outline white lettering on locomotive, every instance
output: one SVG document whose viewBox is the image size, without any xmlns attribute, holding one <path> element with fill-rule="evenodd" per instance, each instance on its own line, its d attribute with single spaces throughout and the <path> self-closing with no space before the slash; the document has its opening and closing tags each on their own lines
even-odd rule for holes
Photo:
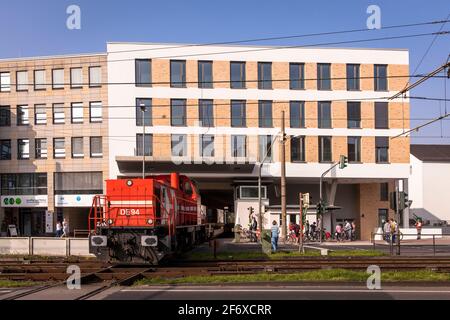
<svg viewBox="0 0 450 320">
<path fill-rule="evenodd" d="M 140 215 L 140 210 L 138 209 L 130 209 L 126 208 L 128 209 L 120 209 L 119 214 L 119 215 L 124 216 L 133 216 Z"/>
</svg>

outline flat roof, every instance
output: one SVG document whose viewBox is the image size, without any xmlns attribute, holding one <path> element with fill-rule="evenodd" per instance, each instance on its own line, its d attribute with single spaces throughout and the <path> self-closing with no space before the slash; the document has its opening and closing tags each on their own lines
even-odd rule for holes
<svg viewBox="0 0 450 320">
<path fill-rule="evenodd" d="M 33 60 L 44 60 L 55 59 L 76 58 L 84 57 L 101 56 L 105 56 L 107 55 L 106 51 L 105 53 L 97 53 L 69 54 L 59 55 L 39 56 L 22 57 L 18 58 L 0 58 L 0 62 L 20 61 Z"/>
<path fill-rule="evenodd" d="M 115 41 L 107 42 L 107 45 L 111 44 L 134 45 L 154 45 L 182 47 L 187 46 L 200 47 L 204 46 L 211 47 L 217 46 L 224 47 L 235 47 L 240 48 L 244 47 L 265 48 L 275 48 L 298 49 L 332 49 L 337 50 L 341 49 L 346 50 L 367 50 L 402 51 L 410 51 L 406 48 L 384 48 L 362 47 L 343 47 L 321 46 L 307 45 L 309 44 L 295 45 L 294 44 L 288 45 L 264 45 L 246 44 L 245 41 L 242 41 L 243 44 L 232 44 L 226 41 L 221 42 L 209 43 L 171 43 L 149 42 L 137 42 Z"/>
<path fill-rule="evenodd" d="M 410 153 L 420 160 L 426 162 L 450 162 L 450 145 L 446 144 L 410 144 Z"/>
</svg>

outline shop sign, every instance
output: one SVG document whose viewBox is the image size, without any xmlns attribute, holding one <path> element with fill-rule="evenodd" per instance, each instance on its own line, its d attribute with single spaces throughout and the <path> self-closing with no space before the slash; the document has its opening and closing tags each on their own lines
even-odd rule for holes
<svg viewBox="0 0 450 320">
<path fill-rule="evenodd" d="M 58 207 L 91 207 L 93 202 L 93 197 L 96 195 L 90 194 L 88 195 L 56 195 L 55 198 L 55 206 Z"/>
<path fill-rule="evenodd" d="M 1 196 L 1 206 L 4 207 L 47 207 L 48 205 L 48 199 L 47 195 L 28 195 L 16 196 L 10 195 L 12 196 Z"/>
</svg>

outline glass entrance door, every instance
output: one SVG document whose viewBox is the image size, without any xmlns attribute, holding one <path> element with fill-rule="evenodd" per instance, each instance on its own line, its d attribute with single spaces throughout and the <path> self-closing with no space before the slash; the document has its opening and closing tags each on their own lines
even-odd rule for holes
<svg viewBox="0 0 450 320">
<path fill-rule="evenodd" d="M 20 235 L 28 237 L 33 236 L 45 236 L 45 209 L 19 208 L 20 230 Z"/>
</svg>

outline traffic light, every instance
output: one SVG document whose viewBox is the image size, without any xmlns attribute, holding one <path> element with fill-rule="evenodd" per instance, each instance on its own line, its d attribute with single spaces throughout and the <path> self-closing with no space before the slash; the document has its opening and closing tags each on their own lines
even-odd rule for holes
<svg viewBox="0 0 450 320">
<path fill-rule="evenodd" d="M 390 192 L 390 209 L 392 209 L 394 211 L 398 210 L 397 209 L 397 198 L 395 190 L 394 192 Z"/>
<path fill-rule="evenodd" d="M 397 197 L 397 192 L 391 192 L 390 195 L 390 207 L 392 210 L 397 211 L 397 206 L 399 211 L 401 211 L 411 206 L 412 202 L 413 201 L 409 200 L 407 192 L 401 191 L 399 192 L 398 193 L 398 200 Z"/>
<path fill-rule="evenodd" d="M 316 207 L 317 211 L 317 214 L 322 215 L 323 215 L 323 214 L 325 210 L 325 205 L 323 201 L 319 201 L 319 202 Z"/>
<path fill-rule="evenodd" d="M 341 169 L 345 169 L 343 168 L 347 167 L 348 163 L 348 157 L 347 157 L 343 155 L 340 156 L 339 167 Z"/>
<path fill-rule="evenodd" d="M 399 195 L 399 208 L 400 210 L 404 210 L 406 208 L 410 207 L 412 203 L 412 201 L 408 199 L 408 194 L 405 192 L 400 192 Z"/>
</svg>

